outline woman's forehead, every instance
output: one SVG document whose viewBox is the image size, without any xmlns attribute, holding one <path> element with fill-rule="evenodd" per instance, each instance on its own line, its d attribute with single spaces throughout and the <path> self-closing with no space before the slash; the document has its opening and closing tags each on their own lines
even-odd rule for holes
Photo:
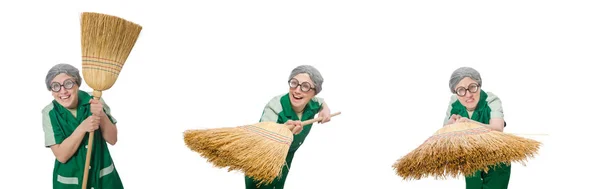
<svg viewBox="0 0 600 189">
<path fill-rule="evenodd" d="M 313 81 L 311 80 L 309 75 L 305 73 L 300 73 L 302 74 L 299 74 L 293 77 L 293 78 L 297 80 L 301 83 L 304 82 L 308 82 L 312 84 L 313 84 Z"/>
<path fill-rule="evenodd" d="M 462 79 L 456 86 L 456 88 L 461 87 L 467 87 L 472 84 L 477 84 L 477 82 L 469 77 L 466 77 Z"/>
<path fill-rule="evenodd" d="M 70 76 L 64 73 L 62 73 L 58 75 L 51 81 L 56 82 L 63 82 L 68 79 L 73 79 Z"/>
</svg>

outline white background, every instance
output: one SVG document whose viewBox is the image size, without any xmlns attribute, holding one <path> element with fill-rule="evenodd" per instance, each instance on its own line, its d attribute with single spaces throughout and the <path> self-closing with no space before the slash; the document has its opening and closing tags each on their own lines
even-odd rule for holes
<svg viewBox="0 0 600 189">
<path fill-rule="evenodd" d="M 448 80 L 452 71 L 461 66 L 472 66 L 482 73 L 484 90 L 497 94 L 502 100 L 508 125 L 505 132 L 527 134 L 550 134 L 546 136 L 525 136 L 545 143 L 539 154 L 525 166 L 513 165 L 510 188 L 582 188 L 596 182 L 598 140 L 598 65 L 600 48 L 600 6 L 589 1 L 419 1 L 409 2 L 387 1 L 269 1 L 204 1 L 195 3 L 170 1 L 151 3 L 147 1 L 75 1 L 71 2 L 43 1 L 33 2 L 19 1 L 3 2 L 0 8 L 0 59 L 2 88 L 0 102 L 1 129 L 0 136 L 1 154 L 0 188 L 51 188 L 54 158 L 50 150 L 44 147 L 41 111 L 52 99 L 43 82 L 49 68 L 58 63 L 69 63 L 81 68 L 79 14 L 84 11 L 94 11 L 116 15 L 141 24 L 144 28 L 116 84 L 103 95 L 118 120 L 119 142 L 110 149 L 126 188 L 244 188 L 243 174 L 215 168 L 183 144 L 182 134 L 186 129 L 227 127 L 254 123 L 259 120 L 263 107 L 272 97 L 287 92 L 287 75 L 296 65 L 309 64 L 319 68 L 325 79 L 321 95 L 333 111 L 343 112 L 329 123 L 315 126 L 295 157 L 285 189 L 319 188 L 464 188 L 464 179 L 405 181 L 396 176 L 391 167 L 395 160 L 414 149 L 441 126 L 450 96 Z"/>
</svg>

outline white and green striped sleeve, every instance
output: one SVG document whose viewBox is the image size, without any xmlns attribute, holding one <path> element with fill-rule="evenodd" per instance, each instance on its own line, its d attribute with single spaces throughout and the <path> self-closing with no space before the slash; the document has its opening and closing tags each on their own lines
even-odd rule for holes
<svg viewBox="0 0 600 189">
<path fill-rule="evenodd" d="M 42 111 L 42 123 L 45 141 L 45 146 L 48 147 L 57 144 L 54 131 L 50 120 L 50 112 L 53 108 L 53 104 L 51 103 L 45 107 Z"/>
<path fill-rule="evenodd" d="M 282 110 L 283 112 L 283 108 L 281 104 L 281 99 L 283 95 L 279 95 L 271 99 L 265 107 L 262 114 L 260 121 L 261 122 L 271 121 L 272 122 L 277 122 L 278 120 L 278 115 Z"/>
<path fill-rule="evenodd" d="M 319 104 L 320 105 L 321 105 L 325 102 L 323 98 L 319 97 L 313 97 L 312 100 L 318 102 Z"/>
<path fill-rule="evenodd" d="M 444 125 L 446 125 L 451 115 L 450 114 L 450 113 L 452 109 L 452 104 L 456 102 L 458 99 L 456 95 L 452 95 L 448 105 L 444 121 Z"/>
<path fill-rule="evenodd" d="M 103 98 L 100 98 L 100 102 L 102 103 L 103 107 L 103 109 L 114 125 L 115 124 L 117 123 L 117 119 L 113 116 L 112 116 L 110 107 L 107 105 Z"/>
<path fill-rule="evenodd" d="M 319 97 L 316 97 L 316 96 L 311 99 L 312 100 L 318 103 L 320 108 L 323 108 L 322 107 L 323 103 L 325 102 L 323 98 Z M 319 109 L 319 110 L 320 111 L 322 109 Z"/>
<path fill-rule="evenodd" d="M 488 105 L 490 108 L 491 109 L 490 118 L 504 118 L 502 103 L 499 97 L 492 93 L 488 92 L 488 95 L 487 99 Z"/>
</svg>

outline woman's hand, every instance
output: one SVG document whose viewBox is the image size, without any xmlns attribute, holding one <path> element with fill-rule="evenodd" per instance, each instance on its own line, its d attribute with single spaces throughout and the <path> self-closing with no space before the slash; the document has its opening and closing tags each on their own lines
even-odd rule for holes
<svg viewBox="0 0 600 189">
<path fill-rule="evenodd" d="M 82 122 L 76 129 L 83 133 L 88 132 L 92 132 L 98 129 L 101 121 L 100 117 L 95 115 L 91 115 Z"/>
<path fill-rule="evenodd" d="M 90 105 L 91 113 L 100 117 L 103 117 L 105 114 L 103 110 L 103 105 L 99 100 L 91 99 L 90 100 Z"/>
<path fill-rule="evenodd" d="M 470 119 L 465 117 L 460 117 L 455 123 L 470 122 L 474 121 Z"/>
<path fill-rule="evenodd" d="M 329 122 L 331 118 L 330 110 L 327 108 L 325 108 L 319 112 L 318 118 L 322 118 L 322 120 L 320 121 L 318 121 L 318 123 L 322 123 L 321 124 Z"/>
<path fill-rule="evenodd" d="M 448 121 L 446 125 L 454 124 L 455 123 L 463 117 L 457 114 L 453 114 Z"/>
<path fill-rule="evenodd" d="M 290 130 L 294 135 L 298 134 L 302 131 L 303 127 L 301 124 L 301 121 L 298 121 L 288 120 L 285 124 Z"/>
</svg>

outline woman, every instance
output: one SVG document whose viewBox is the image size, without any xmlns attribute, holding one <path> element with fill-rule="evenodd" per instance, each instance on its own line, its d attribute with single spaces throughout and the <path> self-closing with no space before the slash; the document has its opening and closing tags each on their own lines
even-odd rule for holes
<svg viewBox="0 0 600 189">
<path fill-rule="evenodd" d="M 451 76 L 449 84 L 451 92 L 453 93 L 446 115 L 444 125 L 452 124 L 458 122 L 474 122 L 494 130 L 502 132 L 506 125 L 503 116 L 504 116 L 501 102 L 499 98 L 492 93 L 481 90 L 482 80 L 479 73 L 475 69 L 468 67 L 461 67 L 454 71 Z M 493 170 L 491 165 L 488 174 L 478 170 L 474 175 L 465 175 L 466 189 L 507 189 L 510 176 L 511 166 L 502 163 Z"/>
<path fill-rule="evenodd" d="M 288 93 L 277 96 L 271 99 L 264 109 L 260 122 L 269 121 L 276 122 L 281 124 L 285 123 L 294 134 L 294 138 L 291 145 L 286 158 L 286 164 L 288 165 L 283 167 L 281 178 L 276 179 L 269 185 L 256 186 L 258 182 L 247 176 L 245 177 L 246 189 L 283 189 L 285 181 L 295 153 L 300 147 L 311 130 L 312 124 L 307 125 L 303 127 L 300 122 L 311 119 L 318 113 L 318 117 L 324 118 L 318 123 L 327 123 L 330 119 L 330 110 L 322 98 L 315 97 L 322 89 L 323 78 L 318 70 L 311 66 L 305 65 L 294 68 L 290 75 L 288 82 L 290 88 Z"/>
<path fill-rule="evenodd" d="M 83 182 L 87 182 L 87 187 L 91 189 L 123 189 L 122 183 L 113 163 L 106 142 L 114 146 L 117 141 L 116 119 L 110 113 L 110 109 L 102 99 L 96 101 L 89 93 L 78 90 L 82 82 L 78 69 L 68 64 L 57 64 L 48 71 L 45 82 L 48 89 L 55 99 L 43 109 L 43 128 L 45 135 L 45 146 L 50 148 L 56 158 L 53 174 L 53 189 L 81 189 Z M 83 181 L 83 177 L 86 159 L 88 137 L 87 132 L 95 132 L 91 159 L 87 181 Z"/>
</svg>

